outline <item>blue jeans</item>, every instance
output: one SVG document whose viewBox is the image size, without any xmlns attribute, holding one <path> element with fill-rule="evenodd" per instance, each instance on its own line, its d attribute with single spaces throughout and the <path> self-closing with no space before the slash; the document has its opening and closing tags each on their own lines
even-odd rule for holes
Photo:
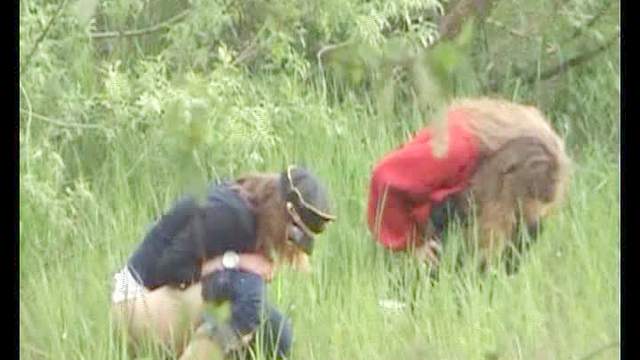
<svg viewBox="0 0 640 360">
<path fill-rule="evenodd" d="M 278 310 L 266 301 L 266 288 L 264 280 L 259 276 L 253 273 L 227 269 L 213 273 L 202 279 L 202 293 L 205 301 L 220 304 L 227 301 L 231 302 L 231 317 L 229 321 L 230 326 L 241 336 L 254 333 L 261 328 L 263 337 L 258 342 L 262 344 L 264 353 L 270 355 L 275 351 L 279 357 L 287 357 L 290 351 L 292 339 L 292 329 L 289 319 L 285 318 Z M 256 346 L 256 340 L 254 335 L 252 346 Z"/>
</svg>

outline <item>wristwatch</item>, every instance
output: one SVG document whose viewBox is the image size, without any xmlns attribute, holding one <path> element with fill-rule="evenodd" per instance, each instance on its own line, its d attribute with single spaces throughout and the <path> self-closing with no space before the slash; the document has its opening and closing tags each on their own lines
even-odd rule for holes
<svg viewBox="0 0 640 360">
<path fill-rule="evenodd" d="M 239 263 L 240 259 L 239 255 L 236 252 L 232 251 L 226 251 L 223 256 L 222 260 L 222 264 L 225 269 L 234 269 L 238 268 Z"/>
</svg>

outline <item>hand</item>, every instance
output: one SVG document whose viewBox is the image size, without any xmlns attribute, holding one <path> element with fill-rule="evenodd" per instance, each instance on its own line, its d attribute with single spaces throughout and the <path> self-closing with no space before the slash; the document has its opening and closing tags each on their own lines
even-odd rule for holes
<svg viewBox="0 0 640 360">
<path fill-rule="evenodd" d="M 294 258 L 292 262 L 292 267 L 296 270 L 305 273 L 310 273 L 312 270 L 310 262 L 309 257 L 308 255 L 300 251 Z"/>
<path fill-rule="evenodd" d="M 272 280 L 274 271 L 274 264 L 268 259 L 264 255 L 256 253 L 245 253 L 240 255 L 239 267 L 241 270 L 254 273 L 262 277 L 265 281 L 269 282 Z"/>
<path fill-rule="evenodd" d="M 267 282 L 271 281 L 273 277 L 273 265 L 264 255 L 253 253 L 243 253 L 238 255 L 240 259 L 238 267 L 241 270 L 254 273 L 262 277 Z M 203 277 L 217 271 L 225 270 L 222 264 L 222 256 L 218 256 L 205 262 L 202 267 L 201 276 Z"/>
<path fill-rule="evenodd" d="M 415 255 L 419 260 L 427 263 L 433 267 L 437 267 L 440 261 L 439 260 L 442 248 L 438 240 L 434 239 L 429 239 L 420 246 L 415 249 Z"/>
</svg>

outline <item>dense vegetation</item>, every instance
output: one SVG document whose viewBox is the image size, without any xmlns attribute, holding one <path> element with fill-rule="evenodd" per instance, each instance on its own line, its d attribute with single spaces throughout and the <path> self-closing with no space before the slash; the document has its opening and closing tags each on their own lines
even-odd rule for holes
<svg viewBox="0 0 640 360">
<path fill-rule="evenodd" d="M 289 163 L 305 163 L 329 183 L 339 221 L 322 236 L 313 260 L 314 273 L 306 275 L 284 270 L 270 286 L 270 298 L 293 317 L 295 330 L 294 359 L 579 359 L 591 353 L 597 358 L 617 358 L 619 334 L 619 99 L 618 2 L 605 0 L 465 1 L 485 10 L 455 15 L 464 1 L 262 0 L 99 0 L 20 0 L 20 354 L 25 358 L 127 359 L 122 339 L 111 332 L 108 310 L 112 274 L 121 267 L 151 221 L 182 192 L 199 190 L 206 181 L 251 170 L 274 171 Z M 574 165 L 574 178 L 566 206 L 555 216 L 514 277 L 501 271 L 484 278 L 473 271 L 453 271 L 455 248 L 447 252 L 439 283 L 428 283 L 422 267 L 402 255 L 391 257 L 375 245 L 365 228 L 364 211 L 369 172 L 375 160 L 430 121 L 430 116 L 451 96 L 498 96 L 540 106 L 566 140 Z M 379 305 L 381 299 L 396 299 L 410 305 L 393 311 Z"/>
</svg>

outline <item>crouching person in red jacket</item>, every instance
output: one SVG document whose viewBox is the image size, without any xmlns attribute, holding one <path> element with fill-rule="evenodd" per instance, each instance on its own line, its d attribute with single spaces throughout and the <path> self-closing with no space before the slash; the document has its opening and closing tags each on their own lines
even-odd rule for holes
<svg viewBox="0 0 640 360">
<path fill-rule="evenodd" d="M 411 251 L 418 257 L 434 265 L 438 264 L 441 235 L 446 219 L 442 217 L 444 204 L 451 205 L 464 217 L 474 213 L 479 233 L 466 239 L 477 238 L 483 268 L 504 251 L 507 246 L 516 236 L 521 218 L 534 236 L 542 219 L 561 198 L 568 178 L 569 160 L 565 152 L 563 142 L 544 117 L 536 108 L 499 100 L 482 98 L 456 101 L 446 110 L 443 121 L 422 130 L 407 143 L 383 157 L 375 166 L 371 178 L 368 208 L 368 225 L 378 242 L 390 250 Z"/>
</svg>

